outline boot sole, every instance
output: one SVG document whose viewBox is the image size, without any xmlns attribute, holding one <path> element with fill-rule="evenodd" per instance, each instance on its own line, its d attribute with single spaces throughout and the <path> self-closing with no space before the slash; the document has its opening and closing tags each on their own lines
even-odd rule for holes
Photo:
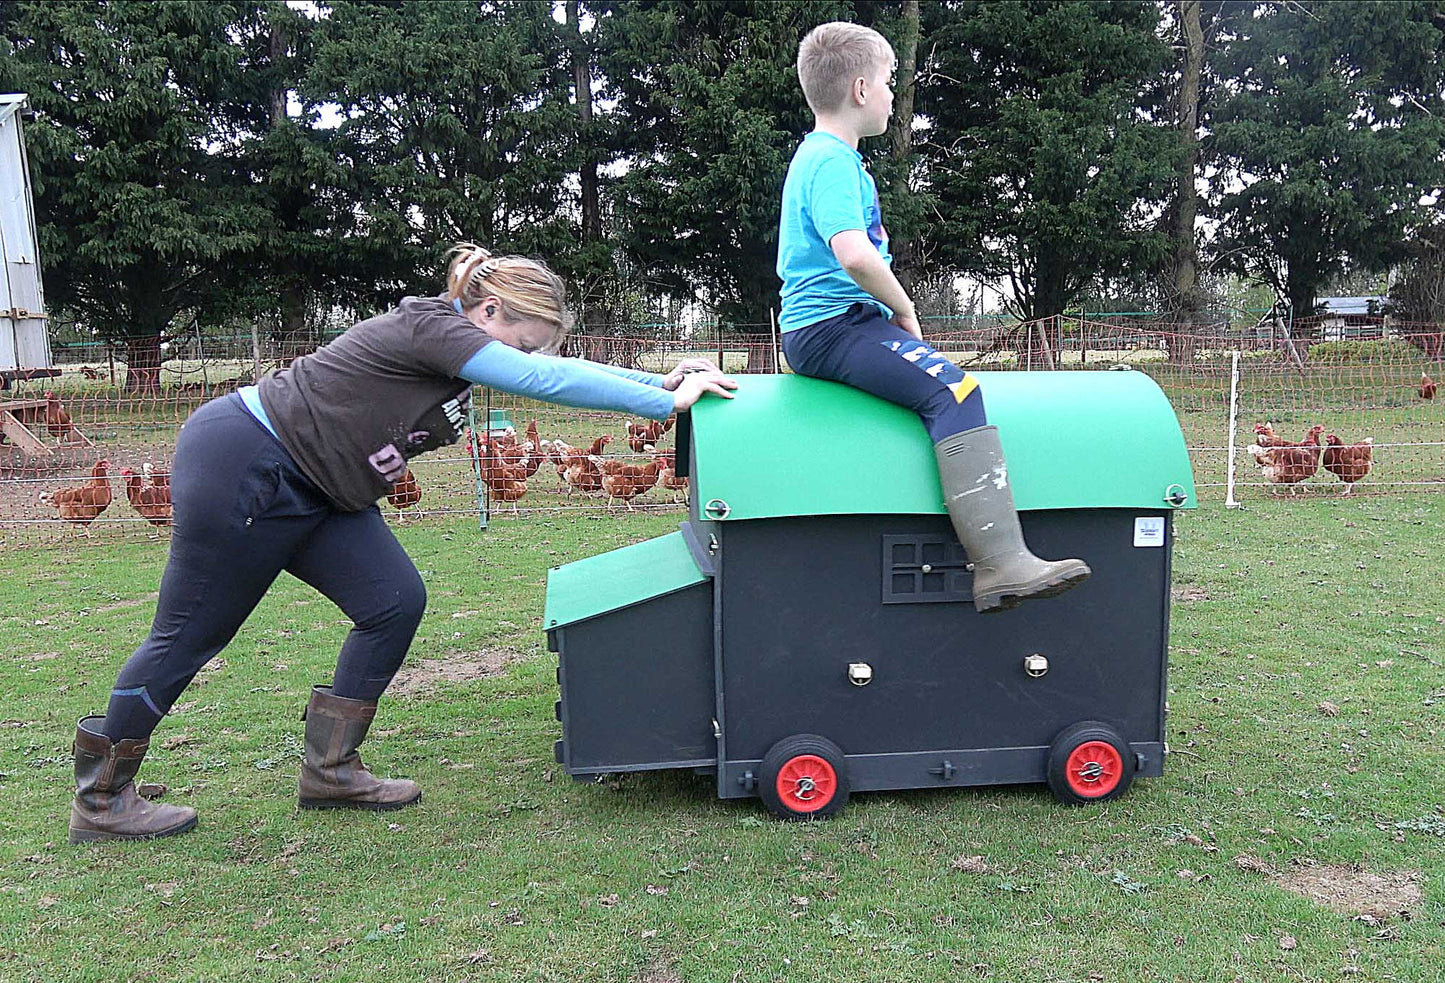
<svg viewBox="0 0 1445 983">
<path fill-rule="evenodd" d="M 337 809 L 356 809 L 370 811 L 394 811 L 417 804 L 422 800 L 419 793 L 415 798 L 404 801 L 383 803 L 338 799 L 299 798 L 298 802 L 299 808 L 316 810 Z"/>
<path fill-rule="evenodd" d="M 995 613 L 1013 609 L 1026 600 L 1042 599 L 1061 595 L 1084 581 L 1090 576 L 1091 571 L 1086 567 L 1081 570 L 1062 577 L 1049 580 L 1036 587 L 1026 585 L 1015 588 L 1005 589 L 982 598 L 975 597 L 975 608 L 980 613 Z"/>
<path fill-rule="evenodd" d="M 183 823 L 170 829 L 154 833 L 134 834 L 70 828 L 68 839 L 70 844 L 77 844 L 89 842 L 138 840 L 151 840 L 185 833 L 195 828 L 199 817 L 193 817 Z"/>
</svg>

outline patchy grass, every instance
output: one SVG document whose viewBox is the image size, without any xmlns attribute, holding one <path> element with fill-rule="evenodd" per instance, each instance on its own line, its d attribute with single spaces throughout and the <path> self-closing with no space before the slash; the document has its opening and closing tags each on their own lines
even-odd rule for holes
<svg viewBox="0 0 1445 983">
<path fill-rule="evenodd" d="M 1439 578 L 1445 497 L 1423 498 L 1285 501 L 1179 515 L 1172 653 L 1168 771 L 1106 807 L 1064 809 L 1039 787 L 857 795 L 836 821 L 805 825 L 773 823 L 756 802 L 719 802 L 706 778 L 659 772 L 575 785 L 552 763 L 554 664 L 539 632 L 545 567 L 668 531 L 676 516 L 538 517 L 491 527 L 431 524 L 399 530 L 428 583 L 432 601 L 408 665 L 425 683 L 384 702 L 367 758 L 380 773 L 414 776 L 427 790 L 421 807 L 393 814 L 298 813 L 294 803 L 302 708 L 310 683 L 327 679 L 347 623 L 329 604 L 289 577 L 278 585 L 212 669 L 200 675 L 159 731 L 144 775 L 202 811 L 197 832 L 155 844 L 65 845 L 70 783 L 68 747 L 76 717 L 102 708 L 116 670 L 148 628 L 165 542 L 124 542 L 9 551 L 0 584 L 0 771 L 0 980 L 584 980 L 661 983 L 710 980 L 992 980 L 1027 981 L 1440 980 L 1445 957 L 1445 658 Z M 1385 906 L 1332 906 L 1331 898 L 1371 887 L 1394 890 Z"/>
</svg>

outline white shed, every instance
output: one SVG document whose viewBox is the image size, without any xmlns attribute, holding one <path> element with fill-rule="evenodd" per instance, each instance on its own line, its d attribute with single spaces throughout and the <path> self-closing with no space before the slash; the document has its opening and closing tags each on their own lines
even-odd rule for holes
<svg viewBox="0 0 1445 983">
<path fill-rule="evenodd" d="M 0 253 L 3 257 L 3 268 L 0 272 L 0 370 L 8 379 L 26 375 L 25 369 L 50 369 L 51 360 L 29 173 L 22 127 L 22 112 L 27 102 L 24 94 L 0 94 Z"/>
</svg>

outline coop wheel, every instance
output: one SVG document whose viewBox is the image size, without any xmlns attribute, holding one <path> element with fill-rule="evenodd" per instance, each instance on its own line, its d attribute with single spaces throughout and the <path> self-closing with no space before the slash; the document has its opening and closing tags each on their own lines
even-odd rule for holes
<svg viewBox="0 0 1445 983">
<path fill-rule="evenodd" d="M 825 738 L 815 735 L 802 734 L 788 737 L 774 745 L 767 753 L 760 766 L 759 785 L 761 797 L 770 811 L 780 818 L 795 821 L 826 818 L 840 811 L 848 800 L 849 790 L 845 756 L 837 745 Z"/>
<path fill-rule="evenodd" d="M 1084 721 L 1068 727 L 1053 741 L 1048 760 L 1047 781 L 1055 796 L 1064 804 L 1079 804 L 1107 801 L 1121 796 L 1131 784 L 1135 770 L 1134 756 L 1127 743 L 1112 727 L 1096 721 Z"/>
</svg>

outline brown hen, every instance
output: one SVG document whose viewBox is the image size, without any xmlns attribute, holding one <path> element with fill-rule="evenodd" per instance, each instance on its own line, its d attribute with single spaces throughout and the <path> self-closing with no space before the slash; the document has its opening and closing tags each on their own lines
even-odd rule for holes
<svg viewBox="0 0 1445 983">
<path fill-rule="evenodd" d="M 1324 468 L 1346 484 L 1342 495 L 1348 495 L 1352 493 L 1353 484 L 1367 475 L 1372 468 L 1372 450 L 1373 438 L 1368 438 L 1356 444 L 1344 445 L 1341 439 L 1333 433 L 1326 436 L 1327 446 L 1324 451 L 1322 461 Z"/>
<path fill-rule="evenodd" d="M 90 480 L 80 485 L 42 492 L 39 496 L 39 501 L 56 509 L 58 518 L 78 524 L 85 535 L 89 536 L 89 524 L 108 508 L 112 500 L 112 492 L 108 479 L 109 460 L 101 459 L 94 466 Z"/>
<path fill-rule="evenodd" d="M 127 498 L 134 510 L 150 523 L 159 527 L 171 526 L 173 510 L 167 474 L 164 484 L 157 481 L 153 475 L 148 483 L 146 477 L 129 468 L 124 468 L 121 473 L 124 479 Z"/>
</svg>

